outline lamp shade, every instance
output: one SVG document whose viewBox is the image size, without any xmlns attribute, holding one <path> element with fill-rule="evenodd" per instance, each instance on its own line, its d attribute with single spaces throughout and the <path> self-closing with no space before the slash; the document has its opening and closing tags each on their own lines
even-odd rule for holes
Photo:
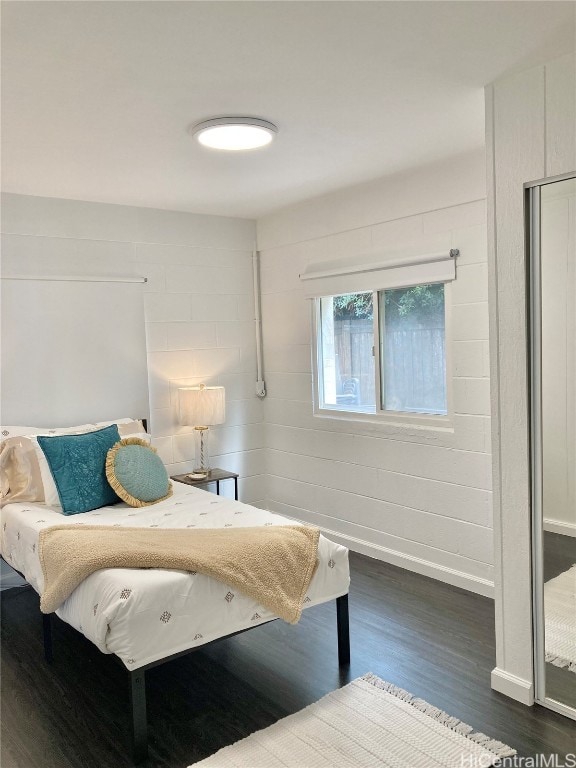
<svg viewBox="0 0 576 768">
<path fill-rule="evenodd" d="M 223 423 L 225 419 L 225 388 L 221 386 L 209 386 L 201 385 L 178 389 L 179 409 L 179 424 L 190 426 L 210 426 Z"/>
</svg>

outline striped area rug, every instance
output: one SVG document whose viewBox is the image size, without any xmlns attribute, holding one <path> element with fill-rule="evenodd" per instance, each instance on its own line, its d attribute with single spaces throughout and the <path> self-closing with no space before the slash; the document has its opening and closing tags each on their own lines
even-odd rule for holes
<svg viewBox="0 0 576 768">
<path fill-rule="evenodd" d="M 473 730 L 471 726 L 369 673 L 309 706 L 193 765 L 209 768 L 377 768 L 475 768 L 487 768 L 497 763 L 500 758 L 514 755 L 516 750 Z"/>
<path fill-rule="evenodd" d="M 547 582 L 544 586 L 545 636 L 545 655 L 546 661 L 556 666 L 567 668 L 572 672 L 576 673 L 576 563 L 568 570 Z"/>
</svg>

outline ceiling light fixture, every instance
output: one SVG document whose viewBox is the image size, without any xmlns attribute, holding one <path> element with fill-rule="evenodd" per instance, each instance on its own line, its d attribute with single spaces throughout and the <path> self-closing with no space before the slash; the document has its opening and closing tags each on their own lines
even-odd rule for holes
<svg viewBox="0 0 576 768">
<path fill-rule="evenodd" d="M 218 117 L 200 123 L 192 127 L 191 131 L 202 145 L 211 148 L 231 151 L 248 150 L 262 147 L 268 145 L 278 131 L 277 127 L 270 122 L 259 118 L 247 117 Z"/>
</svg>

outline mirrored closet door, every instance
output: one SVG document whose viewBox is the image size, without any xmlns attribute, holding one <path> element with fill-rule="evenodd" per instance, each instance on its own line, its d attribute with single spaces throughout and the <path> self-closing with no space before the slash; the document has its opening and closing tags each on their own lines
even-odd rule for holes
<svg viewBox="0 0 576 768">
<path fill-rule="evenodd" d="M 571 175 L 546 180 L 527 186 L 530 257 L 531 380 L 532 506 L 533 522 L 535 667 L 536 701 L 576 720 L 576 175 Z"/>
</svg>

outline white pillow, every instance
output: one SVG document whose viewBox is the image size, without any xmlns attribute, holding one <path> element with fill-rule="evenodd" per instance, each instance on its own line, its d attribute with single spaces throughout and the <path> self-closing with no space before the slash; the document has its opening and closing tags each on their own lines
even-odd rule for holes
<svg viewBox="0 0 576 768">
<path fill-rule="evenodd" d="M 2 438 L 21 436 L 48 435 L 54 435 L 87 431 L 95 425 L 89 424 L 65 428 L 46 428 L 22 426 L 0 426 L 0 433 Z"/>
<path fill-rule="evenodd" d="M 119 419 L 106 421 L 95 423 L 95 427 L 96 426 L 103 428 L 107 426 L 110 426 L 114 424 L 120 425 L 125 424 L 138 423 L 143 430 L 143 426 L 141 421 L 135 422 L 137 421 L 129 417 L 128 417 Z"/>
<path fill-rule="evenodd" d="M 47 435 L 73 434 L 77 433 L 79 434 L 99 428 L 103 428 L 113 424 L 134 426 L 134 429 L 129 430 L 130 434 L 137 432 L 145 432 L 142 422 L 128 417 L 119 419 L 106 421 L 97 423 L 90 423 L 77 426 L 53 428 L 24 426 L 0 426 L 0 438 L 4 438 L 20 436 Z M 118 429 L 121 432 L 126 430 Z"/>
</svg>

